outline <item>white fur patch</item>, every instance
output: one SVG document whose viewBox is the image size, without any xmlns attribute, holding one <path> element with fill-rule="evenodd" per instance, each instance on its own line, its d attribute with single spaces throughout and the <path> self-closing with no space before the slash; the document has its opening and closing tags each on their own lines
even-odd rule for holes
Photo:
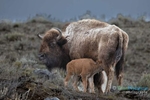
<svg viewBox="0 0 150 100">
<path fill-rule="evenodd" d="M 91 83 L 93 82 L 93 77 L 91 77 L 88 79 L 90 84 Z"/>
<path fill-rule="evenodd" d="M 103 77 L 103 84 L 101 85 L 101 89 L 103 93 L 106 91 L 107 81 L 107 79 L 108 81 L 107 76 L 105 71 L 102 71 Z"/>
<path fill-rule="evenodd" d="M 108 34 L 113 33 L 116 31 L 113 29 L 117 29 L 112 25 L 108 25 L 108 26 L 100 28 L 94 28 L 89 30 L 89 33 L 94 33 L 95 35 L 95 33 L 99 34 L 99 33 L 103 34 L 107 34 L 110 33 Z"/>
</svg>

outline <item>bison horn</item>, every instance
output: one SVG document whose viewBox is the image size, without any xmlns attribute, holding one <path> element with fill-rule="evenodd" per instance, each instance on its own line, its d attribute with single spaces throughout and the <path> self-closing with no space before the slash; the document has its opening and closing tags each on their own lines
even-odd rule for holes
<svg viewBox="0 0 150 100">
<path fill-rule="evenodd" d="M 55 30 L 56 28 L 57 32 L 58 30 L 60 34 L 59 35 L 57 38 L 58 41 L 62 36 L 62 31 L 58 28 L 54 27 Z"/>
<path fill-rule="evenodd" d="M 43 36 L 39 34 L 37 36 L 41 39 L 43 39 Z"/>
</svg>

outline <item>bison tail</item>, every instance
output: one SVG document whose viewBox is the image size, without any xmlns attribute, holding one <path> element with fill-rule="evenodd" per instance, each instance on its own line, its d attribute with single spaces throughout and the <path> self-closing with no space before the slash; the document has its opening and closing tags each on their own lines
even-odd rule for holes
<svg viewBox="0 0 150 100">
<path fill-rule="evenodd" d="M 127 34 L 128 33 L 123 32 L 122 35 L 122 40 L 119 39 L 119 43 L 118 48 L 116 52 L 117 56 L 116 57 L 117 63 L 115 69 L 115 70 L 116 77 L 120 86 L 122 84 L 122 80 L 124 68 L 124 64 L 125 54 L 128 44 L 129 38 Z"/>
</svg>

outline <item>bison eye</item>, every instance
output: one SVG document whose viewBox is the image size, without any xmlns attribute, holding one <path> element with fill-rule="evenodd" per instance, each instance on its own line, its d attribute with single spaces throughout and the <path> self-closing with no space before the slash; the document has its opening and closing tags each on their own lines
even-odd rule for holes
<svg viewBox="0 0 150 100">
<path fill-rule="evenodd" d="M 53 42 L 48 45 L 53 48 L 54 47 L 56 46 L 56 42 Z"/>
<path fill-rule="evenodd" d="M 41 59 L 45 57 L 45 56 L 44 52 L 43 54 L 40 54 L 37 56 Z"/>
<path fill-rule="evenodd" d="M 45 57 L 45 54 L 42 54 L 41 57 Z"/>
</svg>

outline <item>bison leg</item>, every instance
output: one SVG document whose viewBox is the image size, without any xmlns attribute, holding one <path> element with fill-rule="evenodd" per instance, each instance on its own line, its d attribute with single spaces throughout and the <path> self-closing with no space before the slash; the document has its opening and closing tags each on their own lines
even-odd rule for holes
<svg viewBox="0 0 150 100">
<path fill-rule="evenodd" d="M 115 68 L 116 79 L 117 77 L 118 85 L 120 85 L 121 87 L 123 79 L 124 67 L 124 52 L 120 60 L 119 59 L 119 63 L 118 61 Z"/>
<path fill-rule="evenodd" d="M 121 86 L 123 81 L 123 71 L 121 69 L 117 75 L 116 74 L 118 85 Z M 118 69 L 117 68 L 117 70 L 118 70 Z"/>
<path fill-rule="evenodd" d="M 106 89 L 106 93 L 110 92 L 111 87 L 114 75 L 114 68 L 111 66 L 108 71 L 107 77 L 108 75 L 108 80 Z"/>
<path fill-rule="evenodd" d="M 73 82 L 74 80 L 73 86 L 76 91 L 79 91 L 77 84 L 79 80 L 79 77 L 76 75 L 73 76 Z"/>
<path fill-rule="evenodd" d="M 123 77 L 123 73 L 120 73 L 117 80 L 120 87 L 122 85 Z"/>
<path fill-rule="evenodd" d="M 94 87 L 93 76 L 89 77 L 91 78 L 88 78 L 90 90 L 91 90 L 91 93 L 95 93 Z"/>
<path fill-rule="evenodd" d="M 107 75 L 105 71 L 102 71 L 102 79 L 103 83 L 101 85 L 101 90 L 103 94 L 106 90 L 107 82 Z"/>
<path fill-rule="evenodd" d="M 98 81 L 99 79 L 99 84 L 97 86 L 98 89 L 100 94 L 102 94 L 106 92 L 106 90 L 108 79 L 106 72 L 106 71 L 103 70 L 103 71 L 99 73 L 99 77 Z"/>
</svg>

